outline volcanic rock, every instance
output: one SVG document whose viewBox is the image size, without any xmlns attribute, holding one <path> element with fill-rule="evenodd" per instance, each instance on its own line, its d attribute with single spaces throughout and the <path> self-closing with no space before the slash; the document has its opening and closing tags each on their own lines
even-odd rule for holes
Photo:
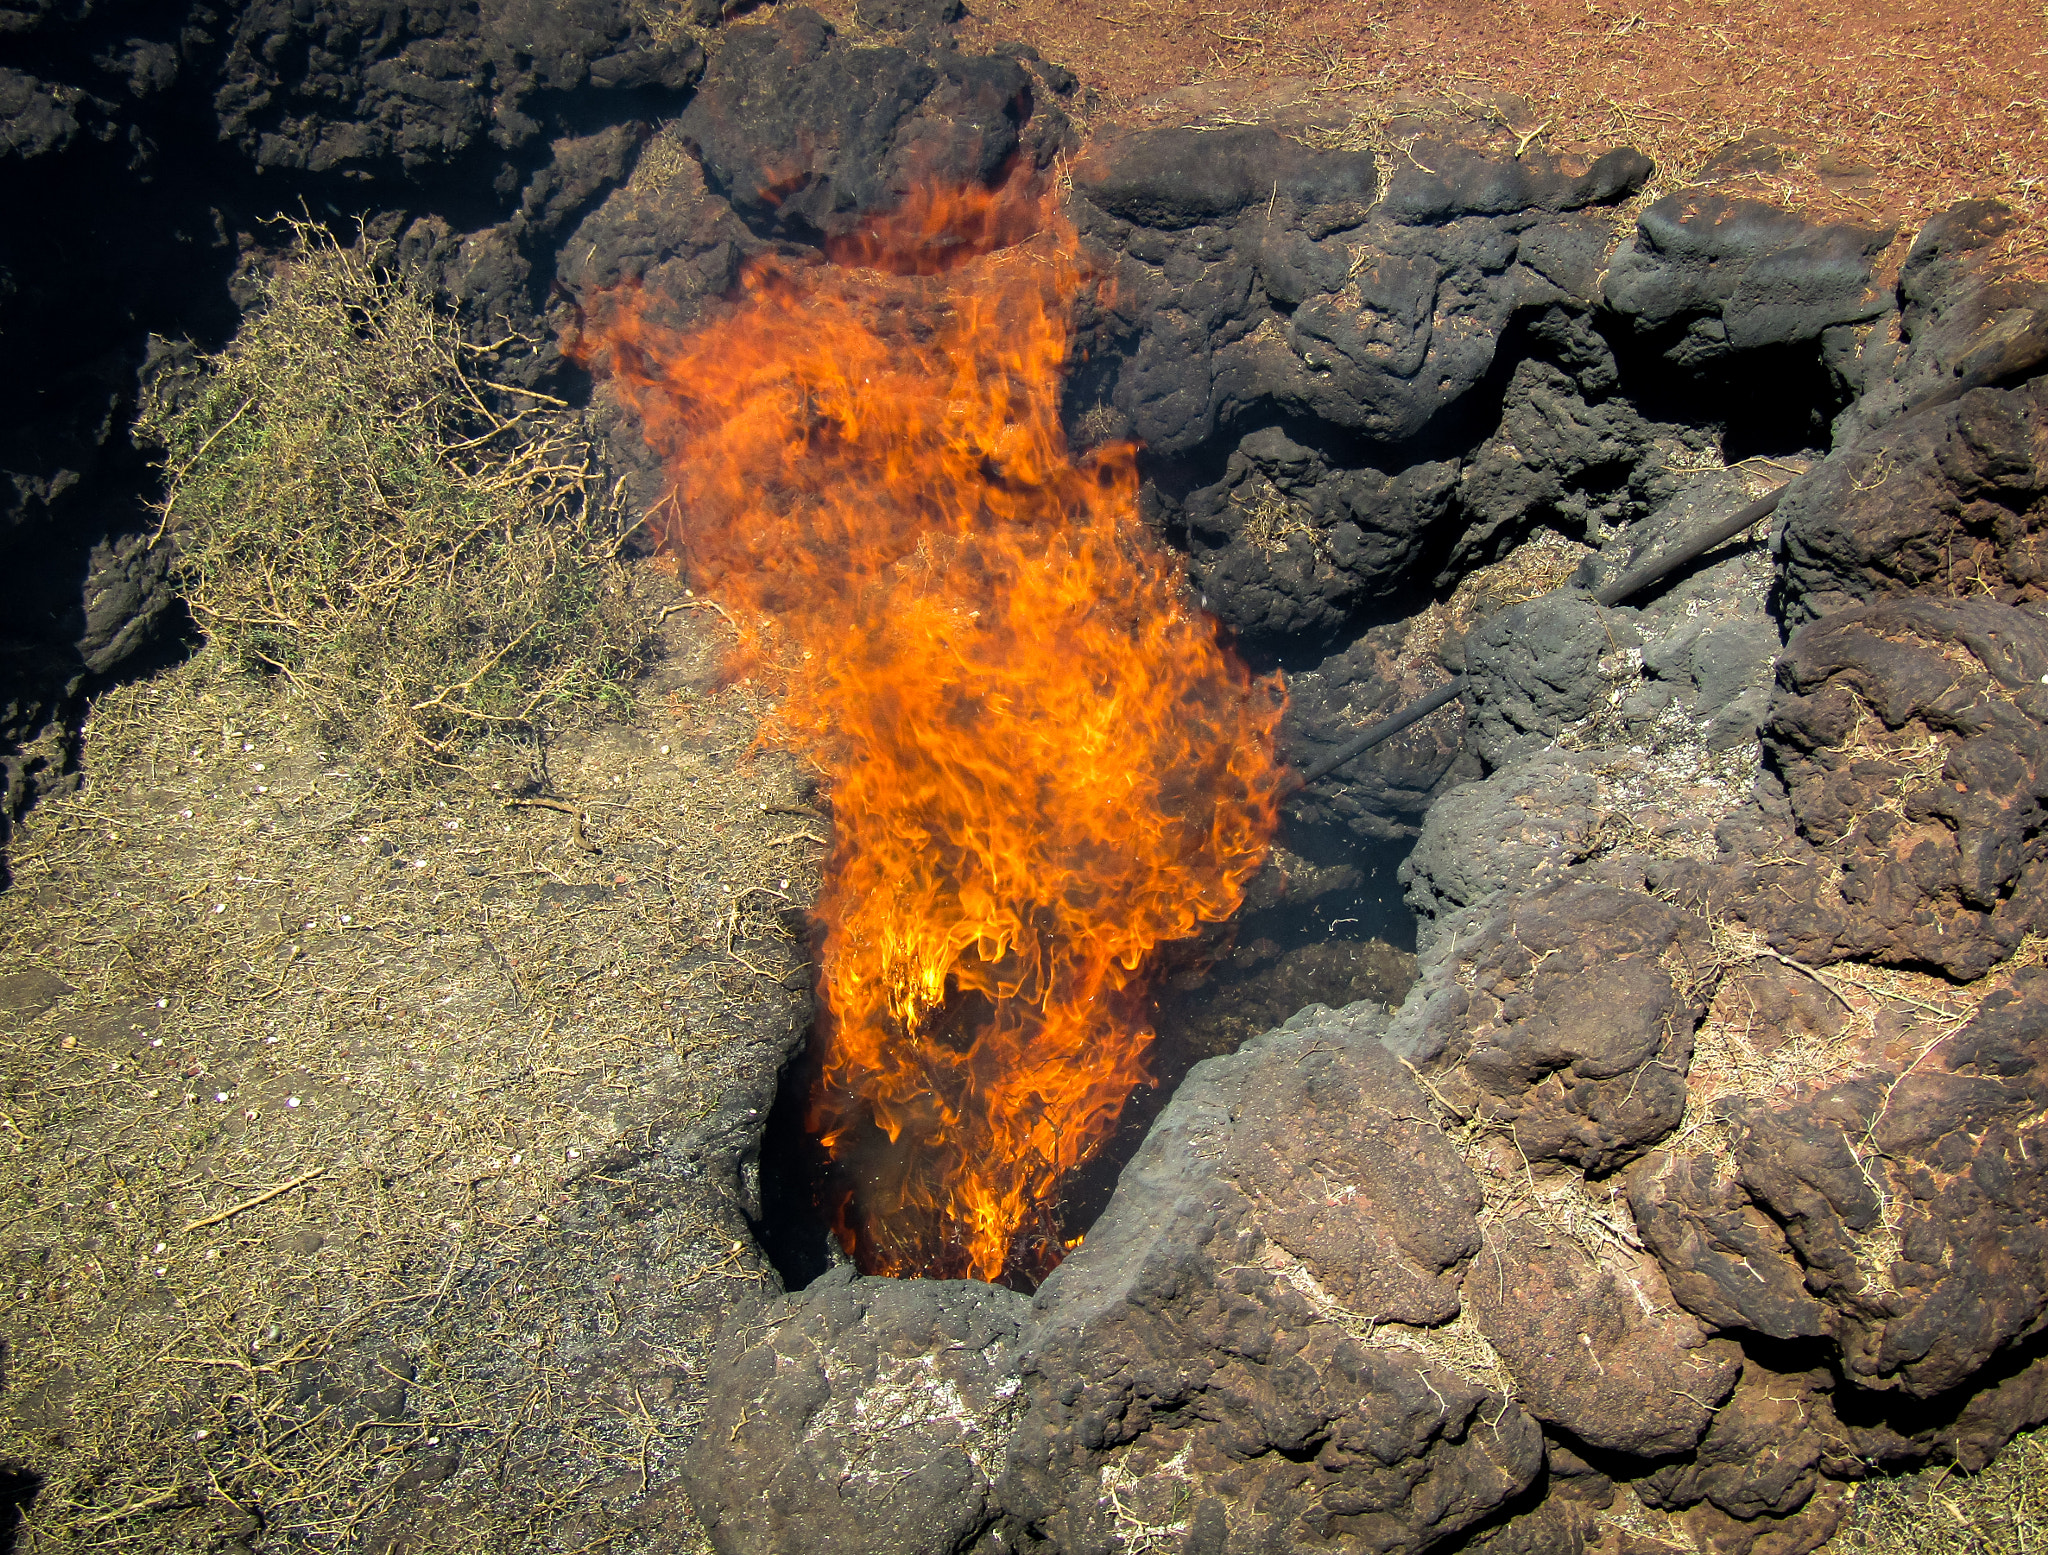
<svg viewBox="0 0 2048 1555">
<path fill-rule="evenodd" d="M 1598 671 L 1599 660 L 1618 645 L 1602 610 L 1584 594 L 1565 590 L 1512 606 L 1482 621 L 1466 641 L 1470 735 L 1479 754 L 1492 768 L 1508 764 L 1515 755 L 1548 743 L 1569 725 L 1593 714 L 1595 698 L 1606 688 Z"/>
<path fill-rule="evenodd" d="M 901 46 L 847 46 L 826 21 L 804 7 L 782 9 L 773 23 L 734 27 L 679 124 L 714 189 L 760 234 L 809 241 L 850 232 L 862 215 L 898 202 L 914 183 L 984 182 L 1021 150 L 1032 165 L 1043 166 L 1066 144 L 1067 123 L 1055 110 L 1035 112 L 1031 74 L 1017 60 L 998 56 L 971 56 L 943 47 L 925 57 Z"/>
<path fill-rule="evenodd" d="M 1890 243 L 1892 232 L 1839 224 L 1815 228 L 1797 216 L 1754 201 L 1685 191 L 1664 197 L 1641 214 L 1636 238 L 1615 251 L 1605 283 L 1605 301 L 1642 335 L 1654 339 L 1672 365 L 1692 369 L 1733 353 L 1815 340 L 1829 327 L 1875 318 L 1886 310 L 1888 300 L 1872 280 L 1871 261 Z"/>
<path fill-rule="evenodd" d="M 1401 866 L 1401 881 L 1418 918 L 1418 941 L 1427 960 L 1433 946 L 1455 937 L 1462 914 L 1482 909 L 1494 896 L 1508 891 L 1528 892 L 1554 882 L 1584 858 L 1584 844 L 1600 822 L 1601 783 L 1593 771 L 1600 764 L 1598 755 L 1551 748 L 1485 780 L 1452 788 L 1431 804 L 1415 846 Z"/>
<path fill-rule="evenodd" d="M 1354 226 L 1363 220 L 1377 193 L 1377 169 L 1371 152 L 1317 151 L 1268 127 L 1233 127 L 1216 130 L 1162 129 L 1137 132 L 1090 149 L 1074 168 L 1076 190 L 1105 212 L 1140 227 L 1173 231 L 1230 218 L 1251 207 L 1286 201 L 1290 217 L 1298 210 L 1316 211 L 1329 231 Z"/>
<path fill-rule="evenodd" d="M 704 56 L 694 43 L 660 43 L 626 0 L 497 0 L 476 10 L 396 9 L 377 0 L 253 0 L 237 17 L 215 102 L 222 136 L 237 145 L 258 169 L 370 175 L 411 174 L 515 150 L 540 137 L 556 97 L 590 88 L 678 93 L 698 79 Z"/>
<path fill-rule="evenodd" d="M 1183 506 L 1192 575 L 1216 615 L 1249 637 L 1265 642 L 1326 639 L 1345 626 L 1361 605 L 1397 590 L 1419 555 L 1431 529 L 1448 512 L 1457 474 L 1457 465 L 1434 460 L 1388 474 L 1369 469 L 1333 471 L 1325 458 L 1273 426 L 1247 433 L 1229 459 L 1222 481 L 1189 494 Z"/>
<path fill-rule="evenodd" d="M 1713 1338 L 1689 1315 L 1671 1310 L 1654 1266 L 1634 1271 L 1602 1264 L 1539 1220 L 1512 1218 L 1488 1228 L 1489 1267 L 1482 1265 L 1466 1280 L 1465 1295 L 1474 1319 L 1516 1380 L 1519 1400 L 1543 1423 L 1593 1448 L 1653 1459 L 1691 1450 L 1710 1429 L 1742 1370 L 1741 1351 L 1731 1340 Z"/>
<path fill-rule="evenodd" d="M 1442 1098 L 1465 1114 L 1510 1129 L 1526 1160 L 1570 1162 L 1589 1172 L 1608 1173 L 1669 1133 L 1682 1117 L 1692 1032 L 1702 1010 L 1690 968 L 1706 951 L 1697 921 L 1648 895 L 1585 879 L 1568 879 L 1529 895 L 1508 897 L 1457 951 L 1457 973 L 1419 1005 L 1409 1004 L 1388 1040 L 1431 1074 Z"/>
<path fill-rule="evenodd" d="M 1040 1288 L 1025 1337 L 1027 1410 L 1012 1441 L 1001 1498 L 1035 1536 L 1073 1553 L 1111 1551 L 1146 1533 L 1197 1549 L 1416 1549 L 1470 1526 L 1528 1486 L 1542 1464 L 1535 1423 L 1499 1391 L 1488 1347 L 1459 1322 L 1458 1276 L 1480 1248 L 1477 1184 L 1428 1115 L 1428 1097 L 1374 1037 L 1381 1017 L 1357 1007 L 1301 1021 L 1193 1070 L 1155 1125 L 1088 1239 Z"/>
<path fill-rule="evenodd" d="M 1019 1400 L 1014 1351 L 1025 1298 L 988 1284 L 856 1277 L 843 1266 L 802 1292 L 773 1300 L 720 1349 L 709 1381 L 710 1411 L 686 1463 L 688 1493 L 718 1549 L 740 1555 L 776 1555 L 798 1548 L 873 1555 L 948 1555 L 967 1546 L 991 1520 L 990 1491 Z"/>
<path fill-rule="evenodd" d="M 2038 1099 L 2048 1085 L 2048 976 L 2031 969 L 1988 997 L 1968 1021 L 1906 1025 L 1892 1042 L 1863 1049 L 1860 1073 L 1804 1096 L 1744 1096 L 1718 1105 L 1712 1118 L 1730 1134 L 1725 1154 L 1653 1153 L 1630 1170 L 1627 1189 L 1641 1235 L 1665 1266 L 1677 1301 L 1706 1322 L 1788 1340 L 1825 1334 L 1840 1348 L 1844 1378 L 1859 1389 L 1899 1389 L 1918 1398 L 1936 1398 L 2035 1333 L 2048 1315 L 2047 1169 L 2034 1156 L 2043 1136 Z"/>
<path fill-rule="evenodd" d="M 1315 667 L 1288 676 L 1289 701 L 1282 727 L 1283 754 L 1296 768 L 1305 768 L 1364 729 L 1444 684 L 1450 677 L 1435 655 L 1435 643 L 1403 621 L 1372 628 Z M 1462 710 L 1454 705 L 1410 728 L 1345 766 L 1338 781 L 1319 784 L 1292 799 L 1289 818 L 1296 827 L 1333 831 L 1358 843 L 1413 838 L 1432 801 L 1461 779 L 1479 775 L 1479 762 L 1470 756 L 1460 765 Z"/>
<path fill-rule="evenodd" d="M 2001 381 L 2037 372 L 2048 355 L 2048 287 L 2014 280 L 1997 268 L 1994 251 L 2020 219 L 1995 199 L 1965 200 L 1931 217 L 1918 234 L 1900 270 L 1895 314 L 1861 326 L 1838 326 L 1822 333 L 1822 349 L 1829 366 L 1857 397 L 1836 421 L 1836 443 L 1846 446 L 1934 392 L 1945 391 L 1963 376 L 1988 372 Z"/>
<path fill-rule="evenodd" d="M 1980 976 L 2048 922 L 2048 866 L 2038 842 L 2048 777 L 2048 623 L 2033 612 L 1985 600 L 1947 601 L 1907 598 L 1838 612 L 1801 629 L 1786 650 L 1764 740 L 1784 779 L 1800 835 L 1838 870 L 1841 907 L 1829 960 L 1854 954 L 1893 964 L 1934 965 L 1963 980 Z"/>
<path fill-rule="evenodd" d="M 2048 595 L 2048 379 L 2009 390 L 1977 389 L 1954 404 L 1882 429 L 1822 466 L 1790 492 L 1780 508 L 1785 606 L 1792 621 L 1805 622 L 1849 606 L 1912 593 L 2032 605 Z"/>
<path fill-rule="evenodd" d="M 1134 340 L 1109 396 L 1134 433 L 1164 455 L 1186 452 L 1261 402 L 1388 445 L 1412 443 L 1486 377 L 1502 334 L 1517 310 L 1588 312 L 1606 242 L 1597 221 L 1573 211 L 1620 195 L 1648 168 L 1633 153 L 1611 156 L 1577 178 L 1500 155 L 1442 144 L 1442 171 L 1419 185 L 1396 173 L 1384 202 L 1371 204 L 1376 170 L 1369 154 L 1313 151 L 1269 128 L 1163 129 L 1129 135 L 1086 157 L 1075 172 L 1085 231 L 1117 258 L 1116 328 Z M 1577 350 L 1600 354 L 1580 331 Z M 1571 322 L 1561 317 L 1551 328 L 1571 336 Z"/>
<path fill-rule="evenodd" d="M 1475 566 L 1496 560 L 1536 524 L 1598 544 L 1611 529 L 1642 519 L 1683 493 L 1698 476 L 1671 469 L 1673 452 L 1704 450 L 1698 430 L 1649 420 L 1624 398 L 1608 397 L 1617 368 L 1601 334 L 1560 328 L 1543 343 L 1556 360 L 1527 355 L 1512 366 L 1497 427 L 1463 465 L 1457 496 L 1463 530 L 1440 569 L 1438 584 L 1451 583 Z M 1551 308 L 1546 320 L 1583 317 Z"/>
</svg>

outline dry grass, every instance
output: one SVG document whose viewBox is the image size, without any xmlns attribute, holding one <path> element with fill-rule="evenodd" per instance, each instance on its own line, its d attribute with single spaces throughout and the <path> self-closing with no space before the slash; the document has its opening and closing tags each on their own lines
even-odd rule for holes
<svg viewBox="0 0 2048 1555">
<path fill-rule="evenodd" d="M 1929 1467 L 1911 1474 L 1870 1481 L 1854 1488 L 1851 1513 L 1842 1531 L 1825 1548 L 1828 1555 L 2034 1555 L 2048 1548 L 2048 1429 L 2017 1436 L 1980 1474 L 1963 1474 L 1949 1466 Z"/>
<path fill-rule="evenodd" d="M 208 642 L 189 662 L 100 696 L 83 731 L 83 787 L 43 801 L 14 835 L 0 933 L 0 1266 L 10 1282 L 0 1460 L 40 1475 L 23 1549 L 561 1549 L 702 1548 L 673 1479 L 718 1321 L 764 1286 L 742 1219 L 693 1132 L 735 1084 L 754 1097 L 807 1013 L 795 914 L 813 898 L 826 826 L 794 761 L 749 755 L 762 707 L 746 688 L 715 689 L 725 628 L 660 574 L 613 563 L 614 522 L 577 423 L 555 406 L 500 414 L 444 320 L 381 274 L 373 254 L 300 233 L 301 251 L 192 397 L 150 410 L 174 462 L 168 520 Z M 666 654 L 649 682 L 625 677 L 655 642 Z"/>
<path fill-rule="evenodd" d="M 574 731 L 550 750 L 552 780 L 589 818 L 581 845 L 561 813 L 507 805 L 502 791 L 381 787 L 323 744 L 304 703 L 215 653 L 102 698 L 87 729 L 84 791 L 40 805 L 15 837 L 16 886 L 0 900 L 0 973 L 49 973 L 71 990 L 0 1031 L 0 1240 L 14 1283 L 0 1457 L 44 1475 L 24 1549 L 169 1548 L 214 1526 L 239 1526 L 258 1549 L 343 1548 L 417 1518 L 399 1472 L 456 1454 L 434 1548 L 500 1551 L 547 1547 L 573 1525 L 625 1539 L 635 1499 L 671 1478 L 717 1313 L 759 1288 L 762 1272 L 712 1187 L 654 1183 L 663 1145 L 717 1105 L 742 1044 L 800 1018 L 784 985 L 802 959 L 780 910 L 810 899 L 821 826 L 762 808 L 799 797 L 786 759 L 739 764 L 756 710 L 737 697 L 681 690 L 667 713 Z M 399 1420 L 366 1419 L 347 1391 L 389 1386 L 393 1355 L 417 1371 Z M 678 667 L 704 675 L 715 646 L 675 630 Z M 614 1340 L 601 1373 L 581 1358 Z"/>
<path fill-rule="evenodd" d="M 318 718 L 322 739 L 352 742 L 376 764 L 449 767 L 492 734 L 530 730 L 544 710 L 622 695 L 647 646 L 614 553 L 620 531 L 616 502 L 600 481 L 592 438 L 560 401 L 487 383 L 488 352 L 464 346 L 451 319 L 385 269 L 386 254 L 364 241 L 345 248 L 310 223 L 293 223 L 294 243 L 228 349 L 206 360 L 197 380 L 161 380 L 147 400 L 139 431 L 167 449 L 163 525 L 175 542 L 180 587 L 209 639 L 250 669 L 283 677 Z"/>
</svg>

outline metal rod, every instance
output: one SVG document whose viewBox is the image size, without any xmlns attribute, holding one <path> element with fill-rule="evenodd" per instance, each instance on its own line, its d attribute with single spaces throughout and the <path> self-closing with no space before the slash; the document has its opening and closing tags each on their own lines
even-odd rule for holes
<svg viewBox="0 0 2048 1555">
<path fill-rule="evenodd" d="M 1302 778 L 1304 784 L 1314 781 L 1403 730 L 1459 697 L 1467 685 L 1466 676 L 1460 675 L 1441 687 L 1408 705 L 1393 715 L 1367 728 L 1341 749 L 1319 760 L 1304 771 Z"/>
</svg>

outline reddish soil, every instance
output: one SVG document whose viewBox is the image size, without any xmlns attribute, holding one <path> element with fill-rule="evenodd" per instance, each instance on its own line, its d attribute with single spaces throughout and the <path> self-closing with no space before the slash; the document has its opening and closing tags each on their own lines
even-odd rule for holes
<svg viewBox="0 0 2048 1555">
<path fill-rule="evenodd" d="M 1917 227 L 1926 214 L 1965 197 L 1996 196 L 2026 216 L 2005 254 L 2028 272 L 2048 278 L 2048 5 L 2039 0 L 1994 0 L 1969 7 L 1918 0 L 1438 0 L 1347 5 L 1290 0 L 1231 8 L 1206 0 L 974 0 L 966 30 L 973 39 L 1021 38 L 1070 68 L 1095 92 L 1097 121 L 1144 119 L 1148 102 L 1177 87 L 1226 83 L 1246 93 L 1282 85 L 1303 98 L 1353 104 L 1366 95 L 1467 107 L 1537 147 L 1569 155 L 1629 142 L 1657 159 L 1659 193 L 1694 182 L 1718 150 L 1750 136 L 1763 147 L 1735 182 L 1759 197 L 1821 217 Z"/>
</svg>

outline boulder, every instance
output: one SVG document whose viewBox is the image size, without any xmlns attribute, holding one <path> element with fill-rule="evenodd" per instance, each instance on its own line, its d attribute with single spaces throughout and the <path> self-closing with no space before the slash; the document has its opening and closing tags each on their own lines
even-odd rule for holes
<svg viewBox="0 0 2048 1555">
<path fill-rule="evenodd" d="M 1891 242 L 1892 231 L 1837 224 L 1815 227 L 1796 215 L 1752 200 L 1684 190 L 1657 201 L 1638 217 L 1636 237 L 1614 253 L 1604 286 L 1607 307 L 1628 320 L 1635 332 L 1656 342 L 1671 365 L 1693 369 L 1744 351 L 1815 341 L 1830 327 L 1871 319 L 1885 312 L 1889 301 L 1872 276 L 1872 261 Z"/>
<path fill-rule="evenodd" d="M 1883 428 L 1826 462 L 1789 491 L 1778 512 L 1787 617 L 1799 624 L 1849 607 L 1907 595 L 2036 605 L 2048 595 L 2048 377 L 2009 390 L 1977 389 L 1950 405 Z"/>
<path fill-rule="evenodd" d="M 721 1346 L 708 1381 L 710 1410 L 685 1463 L 689 1497 L 721 1555 L 775 1555 L 798 1548 L 838 1555 L 949 1555 L 969 1547 L 995 1516 L 989 1497 L 1018 1403 L 1016 1344 L 1025 1298 L 985 1284 L 862 1278 L 843 1266 L 803 1291 L 773 1300 Z"/>
<path fill-rule="evenodd" d="M 1832 959 L 1855 954 L 1891 964 L 1934 965 L 1965 981 L 1980 976 L 2048 922 L 2048 865 L 2039 839 L 2048 786 L 2048 623 L 2031 611 L 1986 600 L 1938 601 L 1915 597 L 1837 612 L 1800 630 L 1778 664 L 1779 685 L 1764 732 L 1764 746 L 1782 774 L 1799 834 L 1839 873 L 1829 888 L 1839 894 Z"/>
<path fill-rule="evenodd" d="M 1406 1006 L 1388 1039 L 1431 1076 L 1438 1096 L 1465 1117 L 1511 1132 L 1519 1154 L 1530 1163 L 1561 1162 L 1601 1175 L 1629 1162 L 1674 1129 L 1684 1113 L 1692 1034 L 1703 1008 L 1696 967 L 1707 955 L 1699 921 L 1644 893 L 1586 879 L 1568 878 L 1541 890 L 1501 898 L 1438 968 L 1425 997 Z"/>
<path fill-rule="evenodd" d="M 2023 971 L 1985 998 L 1974 1015 L 1897 1021 L 1874 1031 L 1836 1084 L 1743 1096 L 1718 1106 L 1712 1120 L 1727 1132 L 1726 1148 L 1653 1153 L 1629 1170 L 1627 1192 L 1642 1238 L 1663 1264 L 1677 1302 L 1708 1324 L 1790 1341 L 1826 1335 L 1839 1350 L 1842 1378 L 1856 1390 L 1901 1391 L 1918 1399 L 1942 1398 L 2034 1338 L 2048 1316 L 2048 1165 L 2037 1154 L 2043 1141 L 2040 1102 L 2048 1077 L 2048 973 Z"/>
<path fill-rule="evenodd" d="M 1508 1396 L 1492 1350 L 1460 1319 L 1459 1277 L 1479 1248 L 1477 1187 L 1455 1150 L 1429 1120 L 1427 1096 L 1376 1039 L 1379 1017 L 1357 1006 L 1272 1033 L 1233 1055 L 1197 1065 L 1161 1115 L 1087 1240 L 1040 1288 L 1025 1337 L 1027 1411 L 1012 1441 L 1002 1500 L 1028 1532 L 1070 1553 L 1104 1555 L 1144 1538 L 1199 1550 L 1420 1550 L 1480 1521 L 1532 1483 L 1543 1457 L 1537 1426 Z"/>
</svg>

